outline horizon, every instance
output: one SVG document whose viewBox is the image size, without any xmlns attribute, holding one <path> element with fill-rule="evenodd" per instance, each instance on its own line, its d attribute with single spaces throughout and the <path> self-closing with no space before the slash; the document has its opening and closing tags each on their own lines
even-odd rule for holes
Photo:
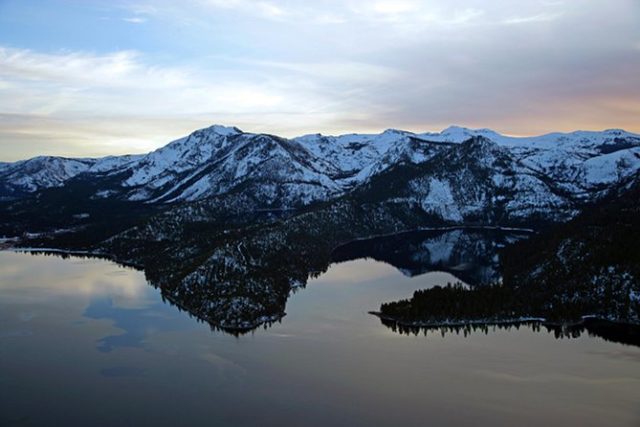
<svg viewBox="0 0 640 427">
<path fill-rule="evenodd" d="M 310 5 L 284 0 L 187 0 L 178 7 L 168 0 L 131 2 L 96 0 L 81 2 L 53 0 L 34 5 L 14 0 L 0 1 L 0 144 L 5 162 L 45 155 L 92 157 L 149 152 L 210 123 L 226 123 L 256 132 L 291 137 L 308 134 L 378 133 L 388 128 L 419 131 L 443 129 L 455 122 L 470 128 L 489 128 L 506 135 L 529 136 L 549 133 L 618 128 L 640 134 L 640 4 L 631 0 L 569 2 L 534 0 L 518 2 L 465 0 L 460 2 L 404 0 L 348 1 L 327 0 Z"/>
</svg>

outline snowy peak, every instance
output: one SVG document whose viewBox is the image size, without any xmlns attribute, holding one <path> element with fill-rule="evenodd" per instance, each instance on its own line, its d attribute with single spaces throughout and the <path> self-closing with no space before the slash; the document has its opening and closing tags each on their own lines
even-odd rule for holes
<svg viewBox="0 0 640 427">
<path fill-rule="evenodd" d="M 382 135 L 389 136 L 396 136 L 400 137 L 408 135 L 415 135 L 411 132 L 397 129 L 389 128 L 391 129 L 386 129 L 382 134 Z"/>
<path fill-rule="evenodd" d="M 196 130 L 186 137 L 181 138 L 144 156 L 131 172 L 130 176 L 123 184 L 127 187 L 136 187 L 144 185 L 149 185 L 155 189 L 161 187 L 185 172 L 208 163 L 215 155 L 229 146 L 233 138 L 244 134 L 238 128 L 215 125 L 207 128 Z M 134 199 L 143 200 L 150 194 L 149 189 L 142 189 L 133 195 Z"/>
<path fill-rule="evenodd" d="M 174 142 L 144 157 L 123 184 L 126 199 L 150 202 L 173 202 L 194 201 L 230 192 L 239 187 L 252 189 L 254 194 L 260 194 L 269 205 L 277 200 L 285 200 L 293 205 L 309 203 L 320 198 L 325 199 L 340 189 L 330 177 L 336 170 L 322 159 L 317 158 L 298 142 L 271 135 L 244 133 L 235 128 L 223 128 L 216 126 L 196 131 L 187 137 Z"/>
<path fill-rule="evenodd" d="M 236 135 L 244 132 L 238 128 L 234 126 L 230 126 L 218 125 L 216 124 L 206 128 L 206 131 L 220 135 L 225 136 Z"/>
<path fill-rule="evenodd" d="M 452 125 L 445 129 L 440 133 L 440 137 L 445 139 L 449 142 L 460 142 L 475 136 L 480 132 L 468 128 Z"/>
<path fill-rule="evenodd" d="M 467 140 L 473 137 L 482 136 L 496 141 L 504 137 L 492 130 L 484 128 L 482 129 L 472 129 L 453 125 L 445 129 L 439 133 L 423 133 L 418 135 L 420 138 L 436 142 L 459 143 Z"/>
</svg>

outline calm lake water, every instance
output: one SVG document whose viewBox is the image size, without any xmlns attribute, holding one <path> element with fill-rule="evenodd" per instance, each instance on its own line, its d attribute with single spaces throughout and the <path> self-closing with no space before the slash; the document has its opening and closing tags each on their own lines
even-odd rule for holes
<svg viewBox="0 0 640 427">
<path fill-rule="evenodd" d="M 286 316 L 281 323 L 238 338 L 211 329 L 160 299 L 159 292 L 147 284 L 142 273 L 101 260 L 69 259 L 0 252 L 0 426 L 58 425 L 107 426 L 137 425 L 292 426 L 528 426 L 551 425 L 574 426 L 640 426 L 640 349 L 584 335 L 576 339 L 557 339 L 546 331 L 536 332 L 526 327 L 483 334 L 410 336 L 395 333 L 366 311 L 378 308 L 381 302 L 409 297 L 414 290 L 456 280 L 449 273 L 429 273 L 410 278 L 388 265 L 367 259 L 336 264 L 289 299 Z"/>
</svg>

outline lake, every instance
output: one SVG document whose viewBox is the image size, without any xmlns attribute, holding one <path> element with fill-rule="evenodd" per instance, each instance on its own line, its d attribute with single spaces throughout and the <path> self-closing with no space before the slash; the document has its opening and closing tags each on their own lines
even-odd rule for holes
<svg viewBox="0 0 640 427">
<path fill-rule="evenodd" d="M 215 330 L 161 299 L 160 291 L 148 285 L 142 272 L 122 267 L 108 261 L 0 252 L 0 426 L 62 425 L 112 426 L 116 425 L 315 426 L 470 426 L 487 425 L 640 426 L 640 349 L 583 334 L 574 339 L 557 339 L 545 330 L 537 332 L 528 327 L 497 329 L 488 333 L 407 335 L 395 333 L 367 311 L 379 308 L 380 303 L 410 297 L 414 290 L 458 280 L 448 272 L 430 272 L 412 276 L 374 259 L 358 259 L 335 264 L 288 299 L 287 314 L 280 323 L 237 337 Z"/>
</svg>

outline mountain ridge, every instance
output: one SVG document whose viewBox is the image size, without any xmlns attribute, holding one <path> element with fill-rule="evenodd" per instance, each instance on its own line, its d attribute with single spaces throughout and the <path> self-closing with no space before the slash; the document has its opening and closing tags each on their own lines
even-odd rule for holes
<svg viewBox="0 0 640 427">
<path fill-rule="evenodd" d="M 268 134 L 246 133 L 235 127 L 213 125 L 176 140 L 147 154 L 78 159 L 42 156 L 17 162 L 0 164 L 0 198 L 7 200 L 24 197 L 44 189 L 63 186 L 69 181 L 84 175 L 98 181 L 122 174 L 125 178 L 96 192 L 94 198 L 117 198 L 148 203 L 168 203 L 199 200 L 231 191 L 241 182 L 251 180 L 263 182 L 264 191 L 274 191 L 274 183 L 301 183 L 299 191 L 291 196 L 305 204 L 343 194 L 364 183 L 373 176 L 400 162 L 417 164 L 425 161 L 450 144 L 460 144 L 470 139 L 481 137 L 509 150 L 523 169 L 544 173 L 561 168 L 570 169 L 569 173 L 580 173 L 575 170 L 579 163 L 590 159 L 592 163 L 635 163 L 640 156 L 640 135 L 616 129 L 599 132 L 579 131 L 568 133 L 554 133 L 533 137 L 513 137 L 501 135 L 489 129 L 471 129 L 452 126 L 439 133 L 419 133 L 390 129 L 378 134 L 349 134 L 334 136 L 315 134 L 288 139 Z M 584 180 L 590 183 L 615 180 L 616 165 L 587 164 Z M 628 170 L 635 171 L 639 165 L 631 165 Z M 284 200 L 290 204 L 297 204 L 292 200 Z"/>
</svg>

